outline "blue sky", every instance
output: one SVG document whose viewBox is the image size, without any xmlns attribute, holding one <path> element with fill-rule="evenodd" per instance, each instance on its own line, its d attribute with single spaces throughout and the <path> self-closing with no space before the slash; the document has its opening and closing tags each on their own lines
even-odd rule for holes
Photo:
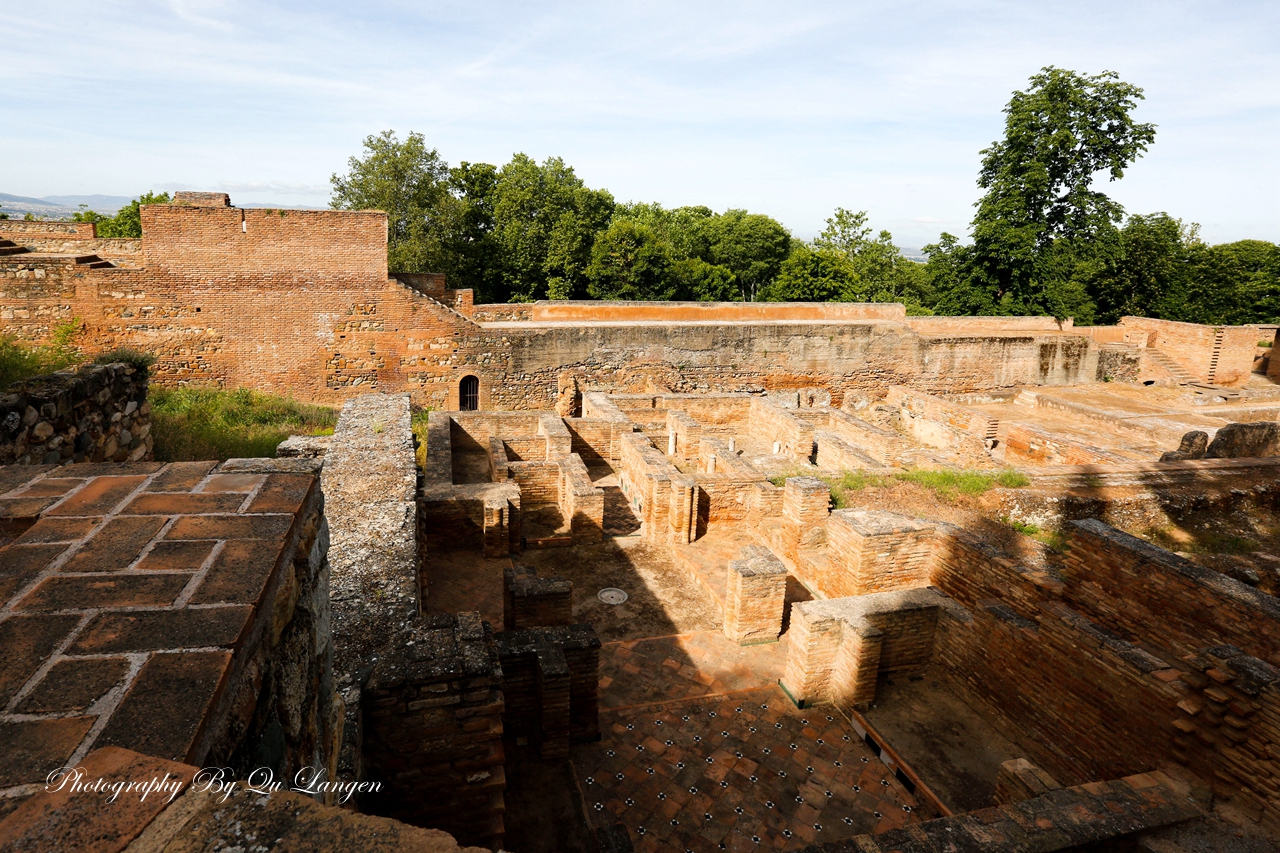
<svg viewBox="0 0 1280 853">
<path fill-rule="evenodd" d="M 618 199 L 745 208 L 775 216 L 801 237 L 811 237 L 836 205 L 869 211 L 874 227 L 891 229 L 899 245 L 918 248 L 944 230 L 963 235 L 971 215 L 980 150 L 1002 134 L 1002 107 L 1038 68 L 1052 64 L 1090 74 L 1112 69 L 1147 92 L 1137 118 L 1158 124 L 1156 144 L 1110 192 L 1133 213 L 1162 210 L 1200 224 L 1209 241 L 1280 237 L 1280 4 L 1273 2 L 993 2 L 681 3 L 147 2 L 28 2 L 7 4 L 0 60 L 0 192 L 36 196 L 97 193 L 131 195 L 152 189 L 222 189 L 237 202 L 325 205 L 329 179 L 369 134 L 385 129 L 422 132 L 447 161 L 505 162 L 513 152 L 563 156 L 589 185 L 608 188 Z"/>
</svg>

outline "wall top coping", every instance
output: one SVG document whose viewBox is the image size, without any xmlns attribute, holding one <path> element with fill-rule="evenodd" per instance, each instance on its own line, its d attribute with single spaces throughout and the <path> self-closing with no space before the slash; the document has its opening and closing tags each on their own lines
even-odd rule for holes
<svg viewBox="0 0 1280 853">
<path fill-rule="evenodd" d="M 861 534 L 873 536 L 905 532 L 913 532 L 937 529 L 936 523 L 891 512 L 865 509 L 844 509 L 833 511 L 830 515 L 830 523 L 845 523 Z"/>
</svg>

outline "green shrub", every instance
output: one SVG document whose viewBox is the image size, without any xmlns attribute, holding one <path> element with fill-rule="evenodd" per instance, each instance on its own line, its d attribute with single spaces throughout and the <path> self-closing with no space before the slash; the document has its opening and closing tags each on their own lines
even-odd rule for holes
<svg viewBox="0 0 1280 853">
<path fill-rule="evenodd" d="M 952 500 L 957 493 L 975 496 L 980 495 L 997 485 L 1008 488 L 1019 488 L 1029 484 L 1030 480 L 1026 475 L 1013 469 L 1006 469 L 995 473 L 979 471 L 969 471 L 946 469 L 916 469 L 895 474 L 897 479 L 918 484 L 933 491 L 943 500 Z"/>
<path fill-rule="evenodd" d="M 245 457 L 274 457 L 277 444 L 292 434 L 332 435 L 338 412 L 331 408 L 301 403 L 293 399 L 246 389 L 154 388 L 149 395 L 152 408 L 152 432 L 156 459 L 162 461 L 222 460 Z"/>
<path fill-rule="evenodd" d="M 995 478 L 996 485 L 1006 488 L 1020 488 L 1028 486 L 1031 481 L 1029 477 L 1022 472 L 1015 469 L 1004 469 L 997 474 Z"/>
<path fill-rule="evenodd" d="M 154 355 L 128 347 L 122 347 L 102 354 L 94 358 L 94 364 L 105 365 L 119 363 L 127 364 L 139 370 L 146 371 L 155 363 L 156 359 Z"/>
</svg>

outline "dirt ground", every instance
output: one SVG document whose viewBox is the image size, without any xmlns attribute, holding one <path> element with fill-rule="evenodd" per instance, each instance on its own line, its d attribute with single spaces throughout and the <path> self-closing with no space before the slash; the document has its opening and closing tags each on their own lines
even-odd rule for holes
<svg viewBox="0 0 1280 853">
<path fill-rule="evenodd" d="M 1000 765 L 1005 761 L 1024 756 L 1024 752 L 994 729 L 987 720 L 947 687 L 931 667 L 922 674 L 881 678 L 877 688 L 876 701 L 864 715 L 941 800 L 957 813 L 990 806 Z"/>
</svg>

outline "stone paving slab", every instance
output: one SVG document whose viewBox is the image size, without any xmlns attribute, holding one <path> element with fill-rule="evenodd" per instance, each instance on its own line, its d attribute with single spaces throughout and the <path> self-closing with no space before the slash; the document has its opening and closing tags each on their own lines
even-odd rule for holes
<svg viewBox="0 0 1280 853">
<path fill-rule="evenodd" d="M 190 759 L 229 676 L 234 658 L 252 633 L 267 590 L 294 549 L 303 517 L 319 499 L 316 478 L 311 474 L 222 472 L 215 462 L 172 464 L 37 466 L 0 467 L 0 515 L 17 535 L 0 547 L 0 645 L 6 660 L 0 671 L 0 749 L 5 755 L 0 784 L 11 796 L 35 788 L 53 770 L 82 758 L 95 746 L 122 745 L 165 759 Z"/>
</svg>

